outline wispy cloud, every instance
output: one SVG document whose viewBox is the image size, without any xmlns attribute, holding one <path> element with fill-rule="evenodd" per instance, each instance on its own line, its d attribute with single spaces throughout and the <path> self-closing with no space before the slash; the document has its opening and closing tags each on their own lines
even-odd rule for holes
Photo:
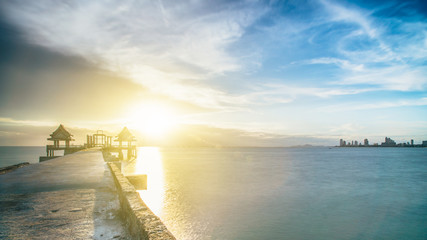
<svg viewBox="0 0 427 240">
<path fill-rule="evenodd" d="M 349 56 L 356 56 L 360 58 L 362 55 L 356 51 L 352 51 L 351 45 L 355 39 L 359 40 L 361 35 L 365 35 L 368 36 L 371 43 L 375 48 L 368 51 L 362 50 L 363 54 L 368 53 L 370 61 L 400 60 L 400 57 L 392 51 L 382 38 L 383 30 L 381 24 L 375 24 L 374 18 L 370 16 L 375 12 L 374 10 L 368 11 L 359 9 L 355 5 L 351 8 L 326 0 L 319 1 L 324 5 L 325 9 L 330 13 L 330 17 L 329 21 L 349 23 L 355 24 L 358 28 L 343 36 L 341 40 L 338 44 L 340 46 L 339 50 L 343 53 Z M 372 58 L 374 55 L 376 58 Z"/>
<path fill-rule="evenodd" d="M 331 15 L 331 21 L 342 21 L 356 24 L 360 27 L 364 34 L 366 34 L 372 38 L 376 38 L 378 34 L 378 30 L 372 26 L 372 24 L 368 17 L 370 14 L 370 12 L 362 12 L 362 10 L 358 10 L 354 5 L 351 9 L 335 3 L 331 1 L 323 0 L 318 1 L 323 4 L 326 9 Z"/>
<path fill-rule="evenodd" d="M 359 85 L 361 84 L 370 85 L 372 90 L 379 90 L 383 91 L 386 90 L 409 91 L 421 91 L 425 89 L 427 85 L 427 68 L 423 66 L 413 66 L 404 63 L 400 64 L 392 64 L 391 66 L 371 67 L 365 67 L 364 63 L 361 62 L 353 63 L 348 60 L 335 58 L 319 58 L 306 61 L 297 62 L 301 64 L 332 64 L 344 71 L 337 73 L 336 77 L 340 80 L 328 82 L 332 85 Z"/>
<path fill-rule="evenodd" d="M 130 76 L 132 80 L 141 84 L 156 92 L 169 95 L 175 98 L 192 101 L 196 98 L 200 104 L 207 104 L 207 107 L 214 107 L 224 101 L 230 103 L 235 102 L 235 98 L 227 99 L 227 94 L 203 83 L 208 77 L 242 69 L 244 63 L 228 52 L 227 48 L 241 37 L 247 27 L 265 13 L 262 5 L 250 2 L 213 4 L 209 2 L 179 1 L 181 2 L 169 1 L 165 4 L 161 1 L 135 2 L 131 1 L 83 2 L 48 1 L 42 2 L 3 2 L 4 12 L 10 20 L 25 30 L 31 42 L 68 54 L 78 54 L 109 69 Z"/>
<path fill-rule="evenodd" d="M 16 119 L 0 117 L 0 124 L 5 125 L 23 125 L 34 126 L 38 127 L 41 126 L 54 126 L 58 124 L 56 122 L 46 121 L 42 121 L 24 120 L 16 120 Z"/>
<path fill-rule="evenodd" d="M 349 74 L 343 77 L 341 81 L 335 82 L 338 84 L 347 85 L 366 84 L 370 85 L 379 86 L 385 90 L 410 91 L 421 91 L 425 89 L 427 85 L 427 67 L 410 67 L 406 65 L 402 65 L 400 66 L 396 66 L 380 68 L 373 68 L 362 72 L 358 74 Z"/>
<path fill-rule="evenodd" d="M 324 58 L 320 58 L 312 59 L 307 61 L 303 61 L 300 63 L 313 64 L 333 64 L 343 69 L 347 70 L 356 71 L 358 72 L 364 70 L 364 64 L 360 63 L 361 64 L 355 64 L 351 62 L 348 60 L 336 58 L 326 57 L 322 57 Z"/>
<path fill-rule="evenodd" d="M 336 80 L 329 83 L 341 85 L 357 85 L 364 84 L 376 86 L 378 89 L 387 90 L 410 91 L 423 91 L 427 85 L 427 69 L 424 63 L 427 59 L 426 45 L 427 39 L 426 29 L 427 24 L 419 20 L 403 23 L 400 19 L 389 17 L 379 18 L 374 16 L 376 10 L 372 9 L 368 11 L 354 6 L 345 6 L 337 2 L 325 0 L 319 0 L 329 15 L 324 22 L 353 24 L 354 28 L 350 28 L 334 39 L 339 57 L 326 57 L 316 58 L 300 62 L 307 64 L 334 64 L 340 68 L 342 72 L 337 72 L 335 76 Z"/>
<path fill-rule="evenodd" d="M 357 103 L 350 104 L 352 103 L 350 103 L 335 105 L 328 106 L 320 108 L 319 110 L 325 112 L 341 112 L 361 110 L 383 109 L 386 108 L 407 107 L 414 106 L 427 106 L 427 99 L 425 96 L 424 98 L 408 100 L 406 99 L 401 100 L 387 101 L 368 103 L 363 104 Z"/>
<path fill-rule="evenodd" d="M 26 134 L 24 134 L 19 132 L 7 131 L 0 131 L 0 137 L 6 137 L 17 136 L 21 136 Z"/>
<path fill-rule="evenodd" d="M 286 84 L 278 84 L 268 83 L 266 84 L 260 85 L 256 92 L 246 95 L 247 99 L 252 99 L 252 102 L 263 103 L 268 103 L 272 104 L 281 103 L 289 103 L 296 99 L 300 97 L 306 97 L 308 96 L 322 98 L 327 98 L 335 96 L 350 95 L 373 91 L 378 90 L 374 88 L 352 88 L 326 87 L 308 87 L 294 86 Z M 274 99 L 278 99 L 275 102 Z"/>
</svg>

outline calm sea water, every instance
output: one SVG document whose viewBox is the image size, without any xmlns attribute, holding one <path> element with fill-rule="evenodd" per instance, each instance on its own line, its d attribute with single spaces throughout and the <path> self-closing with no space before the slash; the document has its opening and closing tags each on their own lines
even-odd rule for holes
<svg viewBox="0 0 427 240">
<path fill-rule="evenodd" d="M 148 173 L 148 190 L 139 193 L 153 211 L 160 216 L 170 230 L 180 239 L 219 239 L 223 240 L 232 239 L 407 239 L 427 239 L 427 149 L 415 148 L 231 148 L 218 149 L 208 148 L 166 149 L 145 147 L 138 149 L 138 159 L 124 167 L 125 172 Z M 39 156 L 45 154 L 45 147 L 0 147 L 0 167 L 26 161 L 37 164 Z"/>
<path fill-rule="evenodd" d="M 12 165 L 17 164 L 22 162 L 37 163 L 39 162 L 39 156 L 45 156 L 46 154 L 46 147 L 12 147 L 0 146 L 0 167 L 3 167 Z"/>
<path fill-rule="evenodd" d="M 234 148 L 214 149 L 210 148 L 176 149 L 140 148 L 137 161 L 125 167 L 124 172 L 148 173 L 148 190 L 141 192 L 141 196 L 174 234 L 180 239 L 328 239 L 427 239 L 427 149 L 414 148 Z"/>
</svg>

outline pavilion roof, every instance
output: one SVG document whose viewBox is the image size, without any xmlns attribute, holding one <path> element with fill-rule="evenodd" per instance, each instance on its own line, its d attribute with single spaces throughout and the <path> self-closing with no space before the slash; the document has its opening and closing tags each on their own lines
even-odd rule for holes
<svg viewBox="0 0 427 240">
<path fill-rule="evenodd" d="M 51 137 L 47 139 L 50 140 L 66 140 L 73 141 L 72 137 L 73 135 L 69 133 L 61 123 L 58 128 L 51 134 L 50 135 Z"/>
<path fill-rule="evenodd" d="M 135 137 L 131 134 L 127 127 L 124 127 L 122 131 L 116 136 L 116 140 L 114 141 L 136 141 Z"/>
</svg>

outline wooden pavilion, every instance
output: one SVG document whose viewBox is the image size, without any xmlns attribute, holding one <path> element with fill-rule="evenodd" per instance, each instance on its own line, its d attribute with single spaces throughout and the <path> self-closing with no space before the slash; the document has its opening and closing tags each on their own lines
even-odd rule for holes
<svg viewBox="0 0 427 240">
<path fill-rule="evenodd" d="M 47 140 L 53 141 L 53 145 L 46 145 L 46 152 L 47 156 L 45 157 L 40 157 L 40 161 L 51 159 L 56 157 L 55 155 L 55 151 L 58 150 L 62 150 L 64 151 L 64 155 L 68 154 L 73 153 L 82 149 L 82 147 L 80 146 L 71 146 L 69 142 L 74 141 L 73 136 L 70 132 L 69 133 L 61 123 L 58 128 L 53 132 Z M 64 141 L 64 145 L 60 145 L 61 141 Z"/>
<path fill-rule="evenodd" d="M 117 135 L 115 141 L 118 142 L 119 142 L 118 151 L 119 149 L 119 158 L 123 158 L 123 155 L 122 150 L 127 150 L 127 159 L 131 159 L 132 157 L 136 157 L 136 146 L 132 143 L 136 141 L 136 139 L 130 132 L 127 127 L 124 127 L 122 131 Z M 124 146 L 123 143 L 126 143 Z"/>
<path fill-rule="evenodd" d="M 54 142 L 54 147 L 57 148 L 60 146 L 60 141 L 64 141 L 65 143 L 65 147 L 69 147 L 70 145 L 70 141 L 74 141 L 75 139 L 72 138 L 73 135 L 68 132 L 61 123 L 60 126 L 51 134 L 50 135 L 51 137 L 46 140 L 50 140 Z"/>
</svg>

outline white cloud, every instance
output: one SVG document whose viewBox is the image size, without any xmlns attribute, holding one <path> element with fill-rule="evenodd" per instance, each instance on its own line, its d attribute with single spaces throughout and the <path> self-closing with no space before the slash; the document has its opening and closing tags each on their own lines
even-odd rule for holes
<svg viewBox="0 0 427 240">
<path fill-rule="evenodd" d="M 364 84 L 380 86 L 381 89 L 386 90 L 409 91 L 422 91 L 427 85 L 427 69 L 424 67 L 412 68 L 406 65 L 401 65 L 399 66 L 395 66 L 379 68 L 372 68 L 363 72 L 355 74 L 349 73 L 341 78 L 343 79 L 335 83 L 337 84 L 346 85 Z"/>
<path fill-rule="evenodd" d="M 337 53 L 339 57 L 324 57 L 301 61 L 304 64 L 334 64 L 340 68 L 342 72 L 335 72 L 335 81 L 328 81 L 333 85 L 358 85 L 362 84 L 374 87 L 378 90 L 417 91 L 421 91 L 425 89 L 427 85 L 427 69 L 422 62 L 427 61 L 427 51 L 425 45 L 427 35 L 425 30 L 427 25 L 419 20 L 406 23 L 399 19 L 391 18 L 379 18 L 374 16 L 375 9 L 369 11 L 361 9 L 354 5 L 349 5 L 345 6 L 337 2 L 325 0 L 319 0 L 328 14 L 324 22 L 337 23 L 347 23 L 354 24 L 357 28 L 348 30 L 335 38 Z M 353 47 L 360 42 L 365 44 L 363 48 Z M 391 30 L 394 34 L 389 34 Z"/>
<path fill-rule="evenodd" d="M 326 10 L 330 12 L 332 21 L 343 21 L 358 24 L 363 31 L 365 35 L 366 33 L 369 37 L 374 38 L 378 36 L 378 30 L 374 27 L 373 27 L 371 22 L 368 17 L 370 13 L 364 13 L 360 10 L 353 8 L 347 8 L 338 4 L 332 3 L 334 2 L 324 0 L 320 0 L 320 3 L 322 3 L 326 9 Z"/>
<path fill-rule="evenodd" d="M 383 30 L 380 25 L 375 23 L 374 18 L 370 17 L 373 11 L 365 11 L 354 6 L 350 8 L 325 0 L 319 0 L 325 7 L 326 11 L 330 13 L 330 17 L 329 21 L 334 22 L 341 22 L 352 23 L 360 27 L 359 29 L 352 31 L 348 34 L 342 37 L 338 43 L 337 42 L 338 49 L 341 53 L 349 57 L 352 57 L 356 59 L 363 59 L 368 62 L 378 62 L 386 60 L 400 60 L 400 57 L 392 51 L 390 47 L 385 42 L 382 37 Z M 365 35 L 369 37 L 370 40 L 377 44 L 376 46 L 368 50 L 356 51 L 350 50 L 352 51 L 347 50 L 344 46 L 348 45 L 352 45 L 355 38 L 359 38 L 361 35 Z"/>
<path fill-rule="evenodd" d="M 338 66 L 343 69 L 347 70 L 356 71 L 360 71 L 364 70 L 364 66 L 362 63 L 358 64 L 351 63 L 350 61 L 342 59 L 326 57 L 322 58 L 320 58 L 309 60 L 311 61 L 306 61 L 306 63 L 313 64 L 334 64 Z"/>
<path fill-rule="evenodd" d="M 387 101 L 367 103 L 363 104 L 357 103 L 349 103 L 337 105 L 333 105 L 320 108 L 319 110 L 322 112 L 341 112 L 361 110 L 383 109 L 386 108 L 404 107 L 415 106 L 427 106 L 427 99 L 425 96 L 424 98 L 407 100 L 408 99 L 397 99 L 394 101 Z"/>
<path fill-rule="evenodd" d="M 9 131 L 0 131 L 0 137 L 6 137 L 17 136 L 21 136 L 26 134 L 24 134 L 19 132 Z"/>
<path fill-rule="evenodd" d="M 56 122 L 46 121 L 42 121 L 24 120 L 16 120 L 16 119 L 0 117 L 0 124 L 7 125 L 19 125 L 38 126 L 53 126 L 58 124 Z"/>
<path fill-rule="evenodd" d="M 348 89 L 350 88 L 318 87 L 311 87 L 293 86 L 285 84 L 267 84 L 260 85 L 258 90 L 255 93 L 247 94 L 246 97 L 255 103 L 287 103 L 291 102 L 299 97 L 304 96 L 310 96 L 323 98 L 327 98 L 335 96 L 352 95 L 377 90 L 374 88 L 356 88 Z M 273 101 L 276 97 L 277 101 Z"/>
<path fill-rule="evenodd" d="M 238 57 L 229 54 L 227 48 L 241 37 L 247 27 L 266 12 L 258 3 L 244 3 L 236 4 L 230 3 L 225 6 L 208 2 L 184 1 L 163 3 L 162 1 L 75 1 L 71 2 L 51 1 L 36 1 L 24 2 L 16 1 L 2 4 L 8 18 L 25 30 L 30 41 L 66 54 L 78 54 L 109 69 L 128 75 L 135 81 L 156 92 L 169 94 L 175 98 L 210 107 L 220 106 L 224 102 L 231 103 L 236 102 L 236 98 L 224 92 L 205 86 L 202 81 L 212 76 L 242 69 L 244 65 Z"/>
</svg>

